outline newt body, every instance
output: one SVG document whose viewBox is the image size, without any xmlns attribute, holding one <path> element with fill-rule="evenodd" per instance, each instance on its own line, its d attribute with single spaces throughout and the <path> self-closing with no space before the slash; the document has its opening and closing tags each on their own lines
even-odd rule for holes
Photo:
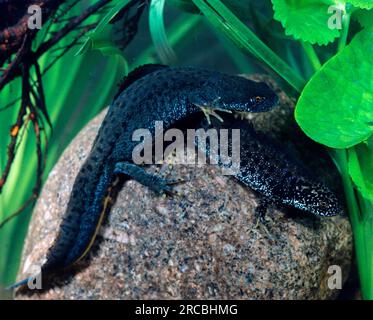
<svg viewBox="0 0 373 320">
<path fill-rule="evenodd" d="M 154 65 L 148 65 L 133 72 L 124 82 L 121 88 L 122 92 L 110 107 L 97 136 L 89 156 L 76 178 L 67 210 L 59 235 L 50 250 L 46 262 L 42 267 L 42 273 L 51 273 L 72 265 L 87 253 L 94 239 L 107 207 L 108 196 L 118 174 L 124 174 L 125 179 L 135 179 L 158 193 L 170 190 L 167 180 L 147 173 L 141 168 L 131 163 L 132 150 L 136 145 L 130 137 L 137 128 L 147 128 L 154 134 L 154 121 L 163 121 L 165 130 L 180 120 L 191 118 L 194 126 L 208 128 L 206 124 L 201 125 L 200 106 L 215 108 L 233 111 L 262 112 L 272 109 L 277 103 L 278 98 L 267 85 L 250 81 L 245 79 L 196 68 L 170 68 Z M 212 126 L 216 128 L 240 129 L 241 133 L 240 156 L 241 160 L 239 172 L 234 176 L 240 182 L 256 191 L 271 202 L 280 203 L 322 216 L 332 216 L 342 212 L 342 208 L 335 194 L 323 183 L 314 178 L 298 160 L 286 152 L 271 139 L 255 131 L 247 121 L 240 121 L 229 115 L 224 118 L 223 124 L 213 119 Z M 258 214 L 266 213 L 266 200 L 257 208 Z M 18 284 L 26 284 L 27 279 Z M 208 147 L 205 152 L 209 153 Z"/>
<path fill-rule="evenodd" d="M 162 121 L 165 129 L 170 128 L 176 122 L 186 117 L 200 112 L 202 107 L 206 109 L 215 109 L 229 111 L 264 112 L 273 108 L 278 102 L 277 96 L 266 84 L 254 82 L 241 77 L 223 74 L 213 71 L 191 67 L 181 67 L 173 68 L 156 65 L 146 65 L 134 71 L 124 83 L 124 89 L 111 106 L 100 128 L 88 158 L 77 175 L 60 232 L 54 244 L 49 250 L 46 263 L 42 266 L 41 271 L 47 273 L 57 271 L 73 264 L 82 258 L 88 251 L 92 244 L 108 205 L 107 200 L 114 182 L 119 174 L 126 179 L 134 179 L 159 193 L 171 191 L 168 181 L 155 175 L 151 175 L 132 163 L 132 152 L 138 142 L 132 142 L 132 135 L 135 130 L 141 128 L 148 129 L 154 135 L 155 127 L 155 121 Z"/>
</svg>

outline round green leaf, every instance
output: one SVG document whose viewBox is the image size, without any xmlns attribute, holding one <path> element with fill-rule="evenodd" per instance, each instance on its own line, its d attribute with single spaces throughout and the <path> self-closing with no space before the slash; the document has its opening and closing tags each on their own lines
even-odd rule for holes
<svg viewBox="0 0 373 320">
<path fill-rule="evenodd" d="M 340 31 L 329 27 L 328 23 L 332 15 L 327 12 L 331 5 L 335 5 L 335 2 L 331 0 L 272 0 L 273 7 L 275 12 L 274 18 L 282 23 L 286 34 L 294 37 L 295 39 L 309 42 L 313 44 L 325 45 L 333 41 L 340 36 Z"/>
<path fill-rule="evenodd" d="M 368 9 L 373 8 L 373 0 L 348 0 L 349 3 L 356 7 L 362 8 L 364 9 Z"/>
<path fill-rule="evenodd" d="M 317 141 L 330 147 L 339 148 L 347 148 L 366 140 L 373 134 L 373 28 L 367 28 L 360 32 L 345 49 L 328 61 L 313 77 L 305 87 L 298 102 L 295 114 L 297 122 L 308 136 Z"/>
</svg>

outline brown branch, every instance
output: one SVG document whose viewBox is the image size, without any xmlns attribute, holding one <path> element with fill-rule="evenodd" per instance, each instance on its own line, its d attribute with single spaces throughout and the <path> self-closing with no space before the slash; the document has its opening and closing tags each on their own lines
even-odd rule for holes
<svg viewBox="0 0 373 320">
<path fill-rule="evenodd" d="M 83 12 L 80 16 L 73 19 L 68 23 L 50 39 L 45 42 L 37 49 L 35 53 L 30 50 L 32 49 L 24 50 L 23 44 L 18 51 L 16 57 L 8 66 L 0 78 L 0 92 L 4 87 L 4 86 L 14 79 L 16 77 L 21 75 L 21 61 L 27 56 L 28 59 L 35 61 L 39 59 L 42 55 L 78 26 L 89 17 L 100 9 L 107 4 L 113 0 L 100 0 L 88 8 Z M 63 1 L 64 0 L 45 0 L 45 3 L 49 3 L 51 2 L 55 3 L 54 8 L 58 8 Z M 30 30 L 33 36 L 29 37 L 28 33 L 26 31 L 23 41 L 26 39 L 32 40 L 34 35 Z"/>
<path fill-rule="evenodd" d="M 31 38 L 34 38 L 38 30 L 37 29 L 31 30 L 27 26 L 30 15 L 27 13 L 19 20 L 17 24 L 6 29 L 0 32 L 0 51 L 6 51 L 9 55 L 16 52 L 21 44 L 22 40 L 26 34 Z M 43 9 L 43 17 L 46 21 L 50 16 L 65 0 L 40 0 L 33 3 L 39 6 Z"/>
<path fill-rule="evenodd" d="M 23 38 L 23 42 L 17 53 L 15 58 L 14 59 L 7 67 L 4 71 L 0 78 L 0 91 L 2 90 L 4 86 L 14 78 L 21 70 L 21 62 L 27 52 L 26 47 L 30 47 L 30 41 L 27 35 Z M 27 46 L 25 45 L 28 44 Z"/>
<path fill-rule="evenodd" d="M 19 48 L 21 41 L 28 30 L 27 26 L 27 22 L 29 17 L 28 13 L 15 25 L 0 32 L 0 51 L 5 51 L 9 54 L 14 53 Z"/>
</svg>

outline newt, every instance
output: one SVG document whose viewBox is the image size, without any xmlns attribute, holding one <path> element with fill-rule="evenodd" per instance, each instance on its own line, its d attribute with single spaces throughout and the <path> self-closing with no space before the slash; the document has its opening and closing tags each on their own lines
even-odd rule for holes
<svg viewBox="0 0 373 320">
<path fill-rule="evenodd" d="M 147 173 L 141 166 L 135 165 L 132 161 L 132 152 L 138 142 L 131 141 L 134 130 L 141 128 L 148 129 L 154 136 L 155 128 L 155 121 L 162 121 L 165 130 L 172 127 L 175 123 L 202 110 L 207 116 L 211 115 L 218 116 L 215 110 L 230 112 L 265 112 L 274 108 L 278 103 L 278 97 L 267 84 L 252 81 L 242 77 L 195 67 L 171 67 L 160 65 L 146 65 L 136 69 L 130 73 L 121 86 L 121 92 L 111 104 L 98 132 L 89 155 L 76 177 L 71 194 L 58 236 L 48 252 L 46 261 L 41 267 L 42 276 L 55 273 L 73 265 L 84 257 L 89 251 L 95 239 L 104 217 L 112 201 L 113 193 L 125 180 L 134 179 L 159 194 L 171 192 L 174 181 L 169 181 L 157 175 Z M 25 285 L 29 279 L 25 279 L 13 286 Z"/>
</svg>

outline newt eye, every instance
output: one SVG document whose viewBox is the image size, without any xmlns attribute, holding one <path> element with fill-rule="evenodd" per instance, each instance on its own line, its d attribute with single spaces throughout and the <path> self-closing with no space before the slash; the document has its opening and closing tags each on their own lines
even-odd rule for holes
<svg viewBox="0 0 373 320">
<path fill-rule="evenodd" d="M 260 103 L 263 99 L 264 101 L 264 98 L 260 96 L 256 96 L 255 99 L 256 103 Z"/>
</svg>

